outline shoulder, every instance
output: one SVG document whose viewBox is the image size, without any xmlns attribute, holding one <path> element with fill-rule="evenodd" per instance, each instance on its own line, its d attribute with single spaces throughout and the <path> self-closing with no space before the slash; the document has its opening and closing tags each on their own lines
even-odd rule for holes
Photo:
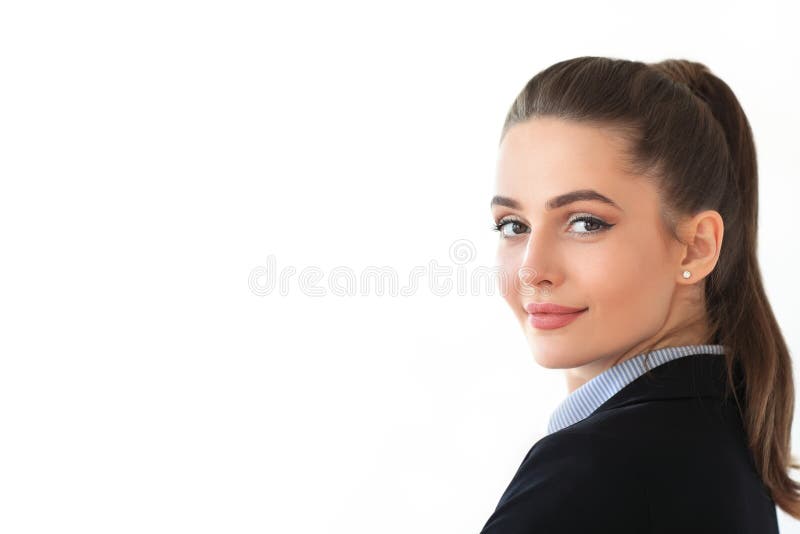
<svg viewBox="0 0 800 534">
<path fill-rule="evenodd" d="M 529 532 L 539 528 L 551 533 L 606 530 L 620 533 L 641 532 L 649 522 L 645 487 L 639 474 L 636 451 L 624 441 L 610 434 L 587 427 L 577 425 L 543 437 L 528 452 L 483 530 L 483 534 L 507 534 Z"/>
<path fill-rule="evenodd" d="M 616 479 L 622 476 L 631 476 L 631 467 L 629 445 L 623 440 L 591 428 L 582 428 L 577 426 L 553 433 L 542 438 L 533 445 L 521 463 L 519 472 L 540 476 L 557 474 L 561 477 L 587 478 L 590 484 L 600 484 L 597 475 L 606 475 Z"/>
</svg>

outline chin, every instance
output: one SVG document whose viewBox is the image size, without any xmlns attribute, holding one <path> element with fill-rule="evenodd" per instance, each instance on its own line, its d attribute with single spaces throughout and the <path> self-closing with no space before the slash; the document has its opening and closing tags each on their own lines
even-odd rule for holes
<svg viewBox="0 0 800 534">
<path fill-rule="evenodd" d="M 574 367 L 574 365 L 571 358 L 560 353 L 544 351 L 534 348 L 532 351 L 534 358 L 537 364 L 545 368 L 552 369 L 561 369 Z"/>
<path fill-rule="evenodd" d="M 552 369 L 565 369 L 578 367 L 586 363 L 580 359 L 580 354 L 576 351 L 571 349 L 570 344 L 564 344 L 562 340 L 529 339 L 529 345 L 533 356 L 537 364 L 545 368 Z"/>
<path fill-rule="evenodd" d="M 539 358 L 535 357 L 536 362 L 543 368 L 556 370 L 557 369 L 568 369 L 574 367 L 574 366 L 559 359 L 547 359 Z"/>
</svg>

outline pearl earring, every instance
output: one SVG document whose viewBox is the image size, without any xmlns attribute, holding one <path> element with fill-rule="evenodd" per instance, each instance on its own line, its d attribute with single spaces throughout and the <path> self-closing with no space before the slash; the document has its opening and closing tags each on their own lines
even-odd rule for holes
<svg viewBox="0 0 800 534">
<path fill-rule="evenodd" d="M 691 274 L 688 270 L 684 270 L 682 274 L 683 278 L 688 279 L 691 275 Z"/>
</svg>

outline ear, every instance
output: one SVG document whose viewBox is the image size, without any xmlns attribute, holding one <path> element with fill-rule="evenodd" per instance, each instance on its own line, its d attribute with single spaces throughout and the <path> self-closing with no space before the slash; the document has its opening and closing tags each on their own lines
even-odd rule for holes
<svg viewBox="0 0 800 534">
<path fill-rule="evenodd" d="M 724 223 L 720 214 L 714 210 L 707 210 L 697 214 L 681 223 L 679 229 L 679 235 L 684 243 L 682 260 L 675 278 L 682 284 L 693 284 L 705 278 L 714 268 L 718 260 L 722 244 L 724 229 Z M 687 279 L 683 275 L 684 271 L 688 271 L 690 275 Z"/>
</svg>

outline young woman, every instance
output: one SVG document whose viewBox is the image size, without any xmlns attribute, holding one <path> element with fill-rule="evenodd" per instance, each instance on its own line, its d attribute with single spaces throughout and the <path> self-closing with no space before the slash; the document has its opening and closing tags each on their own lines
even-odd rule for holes
<svg viewBox="0 0 800 534">
<path fill-rule="evenodd" d="M 547 435 L 532 446 L 485 525 L 482 534 L 611 532 L 616 533 L 777 533 L 776 505 L 800 519 L 800 485 L 790 477 L 790 438 L 794 397 L 791 357 L 762 285 L 756 251 L 758 200 L 756 153 L 749 122 L 732 90 L 702 63 L 671 59 L 653 64 L 601 57 L 580 57 L 556 63 L 530 79 L 511 107 L 502 130 L 492 213 L 500 237 L 497 256 L 506 300 L 521 324 L 536 361 L 545 367 L 565 369 L 569 394 L 551 417 Z"/>
</svg>

